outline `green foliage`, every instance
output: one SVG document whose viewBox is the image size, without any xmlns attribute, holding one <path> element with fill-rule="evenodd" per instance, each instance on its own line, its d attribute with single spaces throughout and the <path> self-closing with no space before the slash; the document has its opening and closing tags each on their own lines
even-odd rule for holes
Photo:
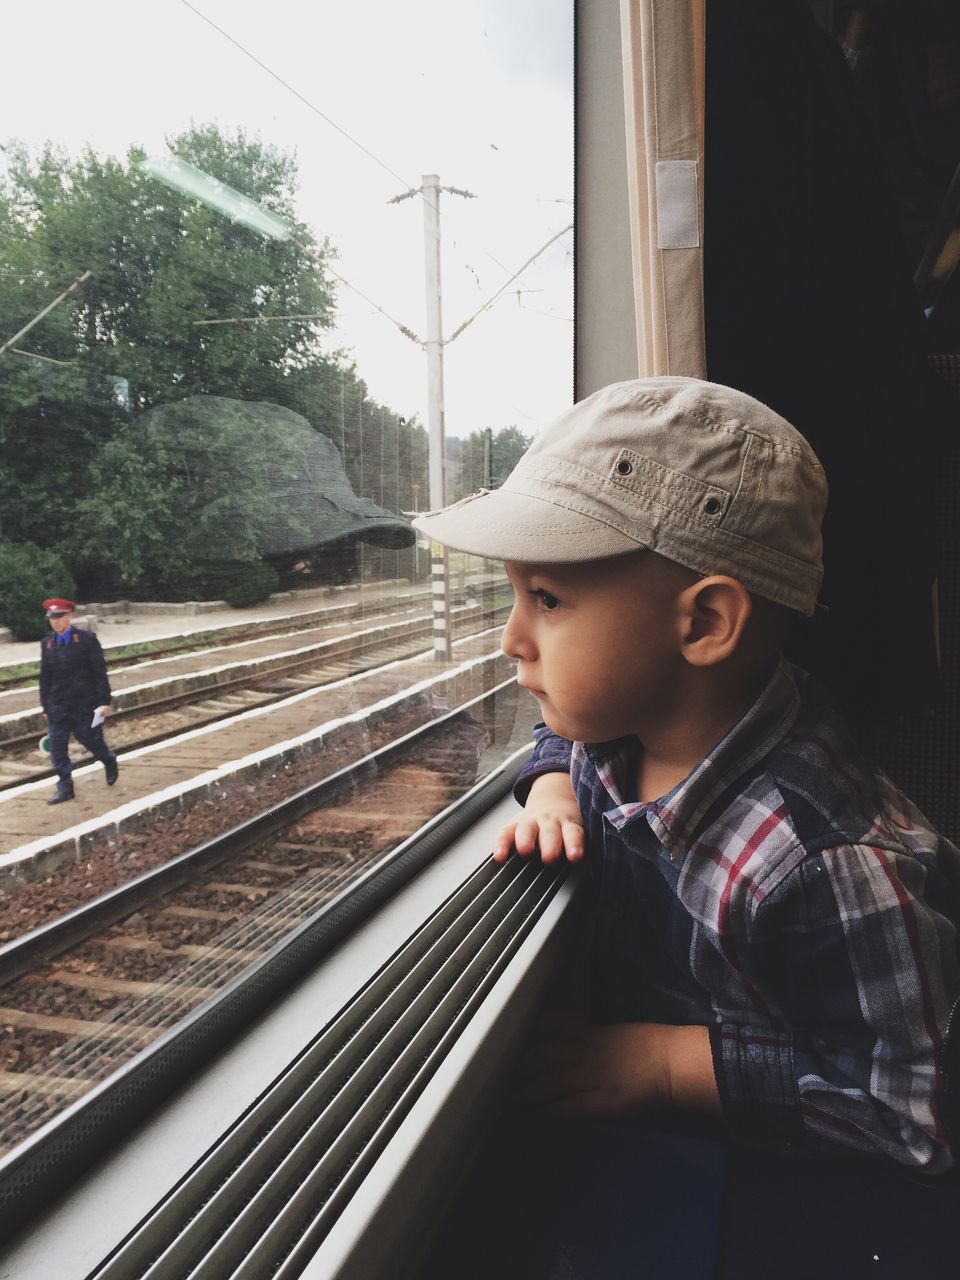
<svg viewBox="0 0 960 1280">
<path fill-rule="evenodd" d="M 354 493 L 396 513 L 428 508 L 428 439 L 426 431 L 414 416 L 407 420 L 392 409 L 368 398 L 366 386 L 355 367 L 338 358 L 336 363 L 318 364 L 290 373 L 287 400 L 280 401 L 303 415 L 337 447 Z"/>
<path fill-rule="evenodd" d="M 18 640 L 40 639 L 50 629 L 41 608 L 42 601 L 52 596 L 74 597 L 75 582 L 56 552 L 42 549 L 28 543 L 0 542 L 0 624 L 11 629 Z"/>
<path fill-rule="evenodd" d="M 449 476 L 450 501 L 455 501 L 474 493 L 481 488 L 494 488 L 503 483 L 530 444 L 530 438 L 517 428 L 512 426 L 494 433 L 489 429 L 471 434 L 461 445 L 459 457 Z"/>
<path fill-rule="evenodd" d="M 193 397 L 148 410 L 103 447 L 90 470 L 90 491 L 78 503 L 69 542 L 74 562 L 84 566 L 85 580 L 106 580 L 102 567 L 109 564 L 126 594 L 143 595 L 144 582 L 163 583 L 182 576 L 191 564 L 212 559 L 243 561 L 294 553 L 290 562 L 336 539 L 376 538 L 382 546 L 400 547 L 413 539 L 408 524 L 352 493 L 336 448 L 301 416 L 279 406 L 215 397 Z"/>
<path fill-rule="evenodd" d="M 242 390 L 246 398 L 280 401 L 287 368 L 315 357 L 317 333 L 333 321 L 333 295 L 322 266 L 329 246 L 315 243 L 309 228 L 296 225 L 296 240 L 315 249 L 316 259 L 290 241 L 271 240 L 168 188 L 142 171 L 143 152 L 132 146 L 123 160 L 99 156 L 90 149 L 74 160 L 49 147 L 34 161 L 23 151 L 12 150 L 5 209 L 11 239 L 3 257 L 18 273 L 4 272 L 4 312 L 14 327 L 36 314 L 53 296 L 85 270 L 93 275 L 73 300 L 57 308 L 31 335 L 30 349 L 62 360 L 73 360 L 129 381 L 132 407 L 142 409 L 172 396 Z M 275 211 L 292 218 L 297 173 L 293 158 L 240 131 L 226 138 L 212 125 L 189 130 L 169 142 L 173 152 Z M 315 321 L 253 321 L 290 314 L 318 316 Z M 194 323 L 211 318 L 244 323 L 207 326 Z"/>
<path fill-rule="evenodd" d="M 240 608 L 254 604 L 266 599 L 279 588 L 279 577 L 273 566 L 261 561 L 255 562 L 235 562 L 232 569 L 233 581 L 225 589 L 223 598 L 233 607 Z"/>
<path fill-rule="evenodd" d="M 247 559 L 256 554 L 269 501 L 239 471 L 223 439 L 197 440 L 223 479 L 215 494 L 190 491 L 190 478 L 160 442 L 137 438 L 131 415 L 203 394 L 289 407 L 337 445 L 355 492 L 393 511 L 425 507 L 427 440 L 422 427 L 369 400 L 365 384 L 347 357 L 323 352 L 319 338 L 334 317 L 334 291 L 324 267 L 331 246 L 293 218 L 297 178 L 294 157 L 240 131 L 228 135 L 207 124 L 169 140 L 173 152 L 294 223 L 294 242 L 268 239 L 147 176 L 136 146 L 120 159 L 85 150 L 75 158 L 49 145 L 38 155 L 7 147 L 7 179 L 0 179 L 0 310 L 9 334 L 28 322 L 86 270 L 92 278 L 50 313 L 18 344 L 45 360 L 0 355 L 0 538 L 60 549 L 85 584 L 142 598 L 155 596 L 165 573 L 178 573 L 198 558 Z M 317 317 L 309 320 L 272 319 L 292 315 Z"/>
<path fill-rule="evenodd" d="M 207 560 L 183 566 L 176 571 L 168 574 L 161 585 L 162 598 L 174 601 L 207 600 L 226 600 L 231 606 L 239 608 L 260 602 L 279 588 L 279 577 L 271 565 L 259 561 Z"/>
<path fill-rule="evenodd" d="M 137 430 L 135 425 L 126 425 L 100 451 L 91 466 L 86 490 L 76 503 L 69 538 L 69 552 L 74 562 L 112 565 L 120 583 L 128 590 L 141 580 L 159 581 L 166 572 L 177 573 L 187 568 L 191 559 L 190 530 L 182 527 L 176 482 L 171 480 L 171 462 L 161 442 Z"/>
</svg>

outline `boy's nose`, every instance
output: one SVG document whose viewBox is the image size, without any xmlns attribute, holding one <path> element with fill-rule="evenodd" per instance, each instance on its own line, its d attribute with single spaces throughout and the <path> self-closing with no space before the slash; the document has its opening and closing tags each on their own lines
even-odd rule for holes
<svg viewBox="0 0 960 1280">
<path fill-rule="evenodd" d="M 530 650 L 530 644 L 517 617 L 517 607 L 515 603 L 504 627 L 501 638 L 501 648 L 504 654 L 509 658 L 516 661 L 529 659 L 531 655 Z"/>
</svg>

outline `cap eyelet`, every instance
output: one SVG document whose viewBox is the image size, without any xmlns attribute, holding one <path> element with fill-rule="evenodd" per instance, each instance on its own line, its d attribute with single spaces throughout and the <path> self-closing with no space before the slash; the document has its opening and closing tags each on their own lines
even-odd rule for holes
<svg viewBox="0 0 960 1280">
<path fill-rule="evenodd" d="M 713 516 L 719 514 L 722 508 L 722 504 L 718 498 L 714 496 L 708 496 L 703 503 L 703 511 L 708 515 Z"/>
<path fill-rule="evenodd" d="M 622 476 L 627 476 L 633 473 L 633 466 L 627 459 L 622 459 L 617 462 L 615 469 L 618 474 Z"/>
</svg>

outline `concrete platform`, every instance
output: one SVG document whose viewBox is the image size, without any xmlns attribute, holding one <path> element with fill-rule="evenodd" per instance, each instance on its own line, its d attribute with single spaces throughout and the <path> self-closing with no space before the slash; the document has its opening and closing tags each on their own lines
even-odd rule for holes
<svg viewBox="0 0 960 1280">
<path fill-rule="evenodd" d="M 124 834 L 147 830 L 168 814 L 184 814 L 203 799 L 229 797 L 231 789 L 255 787 L 258 779 L 276 776 L 288 764 L 319 756 L 338 741 L 351 740 L 408 700 L 430 698 L 438 705 L 455 706 L 509 678 L 513 669 L 493 637 L 484 642 L 464 641 L 454 666 L 439 666 L 428 656 L 398 661 L 385 670 L 349 676 L 333 684 L 294 695 L 278 704 L 246 711 L 229 720 L 193 729 L 172 739 L 122 755 L 119 782 L 107 789 L 100 764 L 91 764 L 74 771 L 77 799 L 61 806 L 46 805 L 54 785 L 49 780 L 25 784 L 0 794 L 0 887 L 8 876 L 23 883 L 86 855 L 97 844 L 114 842 Z"/>
<path fill-rule="evenodd" d="M 96 605 L 78 607 L 77 620 L 87 619 L 95 630 L 105 650 L 143 642 L 239 627 L 260 621 L 275 621 L 291 614 L 329 604 L 354 603 L 369 606 L 387 602 L 429 590 L 429 582 L 411 584 L 405 580 L 396 580 L 345 587 L 313 588 L 277 594 L 262 604 L 242 609 L 231 608 L 222 602 L 168 603 L 128 606 L 130 612 L 96 616 Z M 39 660 L 39 641 L 3 643 L 0 638 L 0 680 L 4 675 L 4 668 Z"/>
<path fill-rule="evenodd" d="M 272 669 L 298 657 L 324 662 L 328 653 L 332 663 L 340 649 L 350 646 L 358 636 L 369 634 L 371 639 L 400 639 L 422 627 L 429 618 L 429 594 L 390 600 L 387 614 L 378 615 L 368 604 L 341 602 L 279 619 L 297 624 L 290 631 L 259 637 L 234 639 L 210 646 L 163 658 L 151 659 L 109 674 L 115 711 L 128 711 L 160 698 L 195 692 L 215 694 L 217 686 L 239 678 L 269 674 Z M 8 739 L 29 733 L 43 734 L 44 726 L 36 685 L 0 692 L 0 752 Z M 249 633 L 264 625 L 274 628 L 276 619 L 246 623 Z M 404 599 L 411 600 L 413 613 L 405 608 Z"/>
</svg>

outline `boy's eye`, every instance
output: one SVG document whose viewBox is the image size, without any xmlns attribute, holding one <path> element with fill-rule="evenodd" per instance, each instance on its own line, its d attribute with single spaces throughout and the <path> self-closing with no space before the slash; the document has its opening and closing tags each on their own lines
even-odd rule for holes
<svg viewBox="0 0 960 1280">
<path fill-rule="evenodd" d="M 539 607 L 549 611 L 556 609 L 560 603 L 557 597 L 542 589 L 538 589 L 531 592 Z"/>
</svg>

